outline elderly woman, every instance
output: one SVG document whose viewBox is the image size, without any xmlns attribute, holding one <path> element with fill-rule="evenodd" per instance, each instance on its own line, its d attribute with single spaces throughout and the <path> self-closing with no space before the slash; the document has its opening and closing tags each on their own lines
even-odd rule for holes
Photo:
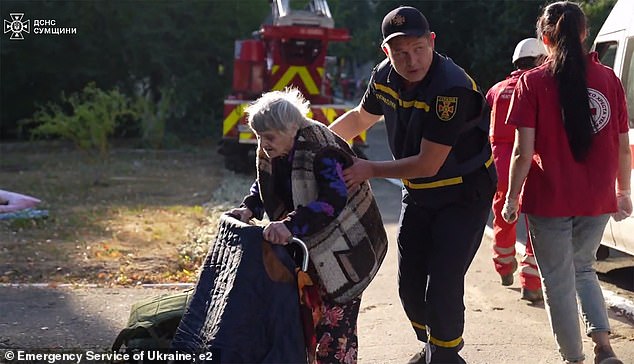
<svg viewBox="0 0 634 364">
<path fill-rule="evenodd" d="M 368 182 L 353 190 L 347 190 L 341 170 L 352 164 L 353 153 L 348 144 L 323 125 L 306 117 L 310 105 L 296 88 L 266 93 L 246 109 L 249 125 L 258 138 L 257 159 L 257 178 L 241 206 L 230 212 L 246 222 L 252 218 L 262 219 L 265 211 L 271 222 L 264 228 L 263 237 L 271 243 L 285 245 L 293 236 L 302 239 L 308 246 L 311 260 L 309 275 L 318 287 L 321 298 L 321 318 L 316 324 L 315 330 L 317 342 L 316 361 L 320 363 L 356 363 L 358 346 L 356 326 L 362 292 L 374 277 L 386 253 L 387 239 L 379 211 Z"/>
</svg>

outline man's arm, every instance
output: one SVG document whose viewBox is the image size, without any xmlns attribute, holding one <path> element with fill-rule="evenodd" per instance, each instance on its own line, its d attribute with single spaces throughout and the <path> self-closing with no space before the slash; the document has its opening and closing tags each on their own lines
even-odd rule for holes
<svg viewBox="0 0 634 364">
<path fill-rule="evenodd" d="M 457 87 L 444 92 L 442 96 L 454 101 L 446 107 L 451 111 L 441 120 L 437 110 L 430 110 L 431 115 L 425 120 L 427 124 L 421 136 L 418 153 L 408 157 L 390 161 L 373 162 L 362 160 L 355 160 L 355 164 L 344 171 L 344 177 L 348 186 L 354 185 L 373 177 L 409 179 L 431 177 L 436 175 L 443 165 L 465 126 L 467 122 L 472 121 L 481 114 L 482 102 L 482 96 L 468 89 Z"/>
<path fill-rule="evenodd" d="M 420 150 L 417 155 L 390 161 L 371 161 L 360 159 L 355 159 L 355 163 L 350 167 L 345 169 L 343 173 L 347 186 L 351 186 L 356 185 L 370 178 L 393 178 L 406 179 L 430 177 L 436 175 L 444 163 L 452 147 L 447 145 L 442 144 L 429 141 L 423 138 L 420 145 Z"/>
<path fill-rule="evenodd" d="M 382 115 L 375 115 L 368 112 L 360 105 L 348 111 L 335 120 L 329 127 L 331 130 L 345 140 L 350 140 L 369 128 L 381 119 Z"/>
</svg>

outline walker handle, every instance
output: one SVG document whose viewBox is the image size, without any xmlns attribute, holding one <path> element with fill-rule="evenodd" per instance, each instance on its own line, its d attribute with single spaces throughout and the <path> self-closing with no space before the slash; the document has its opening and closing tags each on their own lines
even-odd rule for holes
<svg viewBox="0 0 634 364">
<path fill-rule="evenodd" d="M 291 237 L 293 238 L 288 242 L 290 243 L 294 243 L 300 246 L 302 250 L 303 254 L 303 259 L 301 268 L 305 273 L 308 269 L 309 259 L 309 252 L 306 244 L 301 240 L 295 237 Z"/>
</svg>

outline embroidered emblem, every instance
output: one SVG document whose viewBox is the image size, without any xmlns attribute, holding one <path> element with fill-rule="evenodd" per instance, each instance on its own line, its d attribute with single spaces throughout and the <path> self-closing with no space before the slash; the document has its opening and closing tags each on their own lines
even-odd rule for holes
<svg viewBox="0 0 634 364">
<path fill-rule="evenodd" d="M 405 22 L 405 17 L 401 15 L 397 14 L 392 18 L 390 22 L 394 25 L 396 26 L 400 26 L 404 24 Z"/>
<path fill-rule="evenodd" d="M 448 121 L 452 119 L 455 115 L 457 107 L 458 99 L 457 97 L 438 96 L 436 99 L 436 113 L 439 119 L 443 121 Z"/>
<path fill-rule="evenodd" d="M 590 108 L 592 117 L 593 129 L 595 134 L 602 130 L 608 123 L 610 119 L 611 115 L 611 110 L 610 105 L 606 96 L 599 91 L 592 88 L 588 88 L 588 92 Z"/>
</svg>

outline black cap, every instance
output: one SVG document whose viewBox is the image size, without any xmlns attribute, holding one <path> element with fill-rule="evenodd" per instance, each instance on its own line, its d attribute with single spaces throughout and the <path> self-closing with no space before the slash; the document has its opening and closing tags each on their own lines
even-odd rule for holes
<svg viewBox="0 0 634 364">
<path fill-rule="evenodd" d="M 389 12 L 384 18 L 382 24 L 382 31 L 383 39 L 382 46 L 390 40 L 398 36 L 421 36 L 429 33 L 430 29 L 428 21 L 422 13 L 416 8 L 408 6 L 402 6 Z"/>
</svg>

